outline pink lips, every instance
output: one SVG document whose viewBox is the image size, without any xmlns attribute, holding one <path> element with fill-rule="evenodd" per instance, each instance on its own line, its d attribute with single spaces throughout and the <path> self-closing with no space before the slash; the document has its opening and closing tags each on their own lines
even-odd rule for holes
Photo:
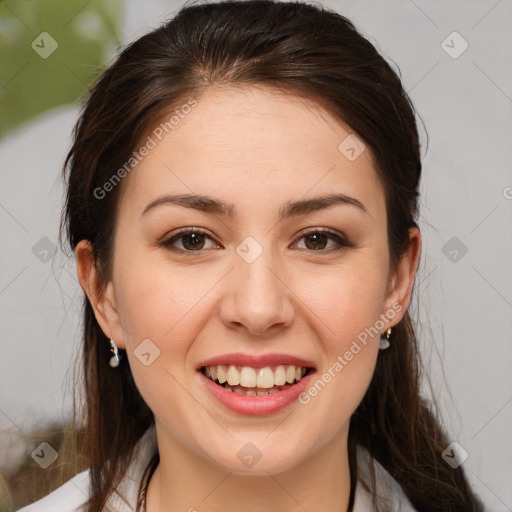
<svg viewBox="0 0 512 512">
<path fill-rule="evenodd" d="M 241 395 L 223 388 L 201 373 L 199 373 L 200 377 L 208 390 L 220 403 L 228 409 L 239 414 L 244 414 L 250 416 L 261 416 L 273 414 L 278 412 L 295 401 L 301 393 L 307 389 L 314 373 L 313 372 L 303 377 L 300 381 L 289 388 L 272 394 L 260 396 L 251 396 Z"/>
<path fill-rule="evenodd" d="M 266 366 L 287 365 L 294 365 L 309 368 L 314 368 L 312 362 L 294 356 L 282 354 L 269 354 L 258 356 L 254 356 L 238 353 L 234 353 L 209 359 L 201 362 L 198 368 L 199 377 L 213 397 L 226 408 L 236 413 L 251 416 L 261 416 L 275 414 L 297 400 L 299 395 L 307 389 L 315 372 L 311 372 L 302 378 L 299 382 L 284 390 L 269 395 L 253 396 L 242 395 L 228 390 L 212 381 L 200 371 L 203 366 L 227 365 L 231 364 L 256 368 L 261 368 Z"/>
<path fill-rule="evenodd" d="M 314 367 L 313 363 L 311 362 L 295 356 L 283 354 L 266 354 L 257 356 L 240 353 L 233 353 L 211 358 L 200 363 L 197 369 L 199 369 L 204 366 L 211 366 L 223 364 L 228 365 L 233 364 L 231 365 L 247 366 L 255 368 L 261 368 L 266 366 L 287 365 L 293 365 L 305 367 Z"/>
</svg>

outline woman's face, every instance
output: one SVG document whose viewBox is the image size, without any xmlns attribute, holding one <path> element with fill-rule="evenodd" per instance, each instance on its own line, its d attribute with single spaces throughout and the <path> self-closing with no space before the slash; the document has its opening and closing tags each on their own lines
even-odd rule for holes
<svg viewBox="0 0 512 512">
<path fill-rule="evenodd" d="M 379 336 L 401 319 L 407 306 L 419 249 L 402 260 L 397 272 L 390 272 L 384 190 L 376 174 L 369 151 L 358 145 L 349 132 L 315 104 L 294 96 L 280 94 L 270 89 L 252 87 L 236 89 L 209 89 L 161 142 L 157 143 L 126 178 L 119 206 L 114 251 L 113 275 L 95 312 L 103 329 L 127 354 L 136 385 L 155 416 L 160 442 L 183 448 L 185 452 L 239 473 L 279 472 L 307 460 L 337 442 L 345 446 L 349 420 L 367 390 L 377 361 Z M 207 196 L 208 201 L 190 200 L 186 206 L 173 203 L 171 196 Z M 216 375 L 218 380 L 229 379 L 231 391 L 210 379 Z M 283 380 L 303 377 L 302 382 L 283 385 Z M 194 233 L 178 235 L 185 228 Z M 338 199 L 322 200 L 336 194 Z"/>
</svg>

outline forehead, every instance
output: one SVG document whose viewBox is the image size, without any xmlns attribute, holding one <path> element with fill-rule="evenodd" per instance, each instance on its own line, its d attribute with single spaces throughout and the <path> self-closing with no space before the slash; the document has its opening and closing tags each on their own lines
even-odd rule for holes
<svg viewBox="0 0 512 512">
<path fill-rule="evenodd" d="M 213 87 L 196 98 L 197 104 L 180 112 L 179 107 L 165 114 L 150 130 L 149 135 L 156 144 L 128 176 L 123 201 L 140 209 L 157 196 L 166 193 L 193 193 L 221 197 L 231 203 L 256 204 L 277 210 L 283 201 L 300 197 L 337 192 L 355 196 L 371 210 L 378 210 L 384 206 L 383 191 L 375 169 L 370 151 L 366 149 L 357 156 L 364 146 L 351 132 L 349 127 L 340 124 L 316 102 L 266 87 L 223 88 Z M 357 158 L 353 159 L 354 152 L 346 153 L 347 145 L 354 146 Z M 172 129 L 169 121 L 174 114 Z M 168 134 L 162 127 L 166 124 Z"/>
</svg>

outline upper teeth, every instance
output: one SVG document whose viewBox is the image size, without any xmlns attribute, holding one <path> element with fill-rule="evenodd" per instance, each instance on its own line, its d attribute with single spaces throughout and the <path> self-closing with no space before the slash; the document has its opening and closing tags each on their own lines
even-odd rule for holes
<svg viewBox="0 0 512 512">
<path fill-rule="evenodd" d="M 204 368 L 204 374 L 212 380 L 216 380 L 222 384 L 226 382 L 231 386 L 240 385 L 244 387 L 271 388 L 274 386 L 281 386 L 296 381 L 300 381 L 307 370 L 305 367 L 290 365 L 269 366 L 261 368 L 255 368 L 246 366 L 226 365 L 217 365 Z"/>
</svg>

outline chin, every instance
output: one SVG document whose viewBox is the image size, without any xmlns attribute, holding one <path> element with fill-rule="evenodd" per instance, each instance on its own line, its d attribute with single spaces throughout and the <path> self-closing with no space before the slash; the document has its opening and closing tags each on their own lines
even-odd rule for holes
<svg viewBox="0 0 512 512">
<path fill-rule="evenodd" d="M 209 450 L 205 453 L 206 457 L 222 469 L 234 474 L 244 476 L 268 476 L 268 474 L 277 474 L 288 470 L 300 464 L 305 459 L 305 449 L 303 443 L 290 441 L 285 447 L 282 442 L 273 442 L 269 439 L 265 440 L 267 433 L 260 436 L 244 436 L 244 440 L 237 440 L 221 447 L 213 453 Z M 250 441 L 251 437 L 255 440 Z M 299 448 L 295 448 L 297 444 Z"/>
</svg>

